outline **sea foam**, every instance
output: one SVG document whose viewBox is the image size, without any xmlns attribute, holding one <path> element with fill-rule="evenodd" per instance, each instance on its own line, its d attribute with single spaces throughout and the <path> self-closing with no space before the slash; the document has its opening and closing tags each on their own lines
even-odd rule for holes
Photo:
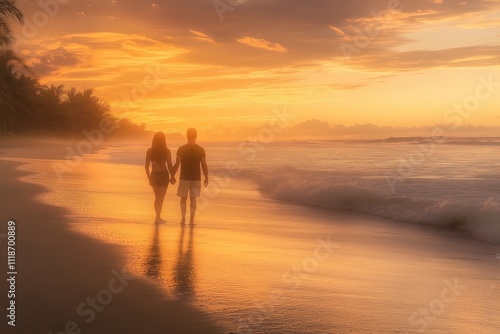
<svg viewBox="0 0 500 334">
<path fill-rule="evenodd" d="M 283 166 L 267 173 L 255 175 L 254 179 L 262 192 L 274 199 L 312 206 L 326 208 L 353 211 L 391 219 L 397 221 L 436 225 L 466 230 L 472 233 L 476 238 L 495 243 L 500 243 L 500 203 L 493 198 L 475 202 L 449 198 L 438 198 L 410 196 L 406 194 L 394 194 L 388 191 L 382 182 L 378 181 L 357 179 L 353 177 L 347 179 L 344 175 L 340 178 L 324 173 L 313 173 L 288 166 Z M 439 187 L 438 181 L 435 186 Z"/>
</svg>

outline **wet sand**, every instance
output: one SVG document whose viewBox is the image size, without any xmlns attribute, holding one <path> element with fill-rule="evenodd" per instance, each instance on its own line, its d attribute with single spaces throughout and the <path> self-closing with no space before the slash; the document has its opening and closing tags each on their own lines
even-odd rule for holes
<svg viewBox="0 0 500 334">
<path fill-rule="evenodd" d="M 0 209 L 1 233 L 6 234 L 8 220 L 14 220 L 16 224 L 17 244 L 16 319 L 15 328 L 7 325 L 6 314 L 7 303 L 5 278 L 1 284 L 2 333 L 81 333 L 136 333 L 222 333 L 222 329 L 216 325 L 207 313 L 195 308 L 188 303 L 170 298 L 164 289 L 154 282 L 139 276 L 130 276 L 132 272 L 125 261 L 125 248 L 103 242 L 76 232 L 68 227 L 74 218 L 68 209 L 44 204 L 35 198 L 49 190 L 39 185 L 20 182 L 17 178 L 28 177 L 32 174 L 19 169 L 23 163 L 4 160 L 30 157 L 35 159 L 60 157 L 64 151 L 63 146 L 52 143 L 33 145 L 26 149 L 27 140 L 19 143 L 12 141 L 1 149 L 0 163 L 2 173 L 0 179 L 1 198 Z M 6 268 L 5 239 L 2 239 L 1 268 Z M 21 145 L 16 151 L 11 147 Z"/>
<path fill-rule="evenodd" d="M 148 324 L 142 332 L 210 333 L 214 328 L 209 321 L 214 319 L 232 332 L 255 333 L 498 333 L 500 329 L 500 261 L 497 257 L 500 246 L 477 241 L 466 233 L 426 226 L 401 223 L 369 216 L 301 206 L 270 200 L 258 192 L 251 183 L 236 179 L 226 186 L 213 190 L 213 198 L 199 211 L 196 226 L 181 227 L 175 186 L 168 190 L 164 211 L 168 224 L 157 226 L 153 224 L 152 193 L 146 182 L 142 166 L 118 164 L 108 160 L 105 151 L 89 156 L 60 182 L 54 176 L 49 164 L 42 160 L 21 160 L 30 164 L 20 168 L 38 172 L 23 180 L 47 184 L 52 192 L 40 194 L 40 187 L 33 185 L 15 185 L 17 197 L 39 192 L 39 200 L 67 207 L 70 211 L 58 209 L 58 220 L 49 214 L 55 207 L 39 206 L 50 212 L 27 213 L 20 205 L 22 197 L 12 198 L 18 207 L 8 206 L 28 226 L 19 232 L 31 240 L 22 247 L 33 262 L 22 276 L 35 294 L 60 288 L 59 298 L 71 306 L 51 310 L 42 303 L 34 305 L 19 321 L 34 328 L 37 320 L 51 319 L 51 325 L 75 318 L 75 307 L 88 296 L 94 295 L 111 279 L 110 269 L 125 266 L 138 277 L 138 290 L 124 290 L 102 314 L 103 319 L 95 322 L 95 333 L 119 333 L 121 329 L 101 326 L 120 326 L 122 321 L 128 321 L 124 328 Z M 165 317 L 161 307 L 176 309 L 180 316 Z M 43 286 L 36 285 L 37 272 L 44 273 Z M 182 327 L 183 323 L 193 322 L 204 329 Z M 147 316 L 156 320 L 144 320 L 143 309 L 154 309 Z M 211 313 L 211 318 L 193 309 L 192 305 Z M 91 250 L 80 253 L 83 244 L 93 245 Z M 75 282 L 89 288 L 74 289 Z M 51 236 L 39 241 L 39 235 Z M 30 242 L 41 245 L 34 249 Z M 48 277 L 61 277 L 51 282 Z M 176 323 L 182 330 L 173 330 Z"/>
</svg>

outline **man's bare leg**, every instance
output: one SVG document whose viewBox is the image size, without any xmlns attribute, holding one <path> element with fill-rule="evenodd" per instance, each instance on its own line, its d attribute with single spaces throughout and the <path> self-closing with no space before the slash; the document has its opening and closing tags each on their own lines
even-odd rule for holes
<svg viewBox="0 0 500 334">
<path fill-rule="evenodd" d="M 186 213 L 187 201 L 187 197 L 182 197 L 180 201 L 181 214 L 182 216 L 181 224 L 184 225 L 186 220 Z"/>
<path fill-rule="evenodd" d="M 195 197 L 191 197 L 190 200 L 190 224 L 193 225 L 194 225 L 194 221 L 197 207 L 197 198 Z"/>
</svg>

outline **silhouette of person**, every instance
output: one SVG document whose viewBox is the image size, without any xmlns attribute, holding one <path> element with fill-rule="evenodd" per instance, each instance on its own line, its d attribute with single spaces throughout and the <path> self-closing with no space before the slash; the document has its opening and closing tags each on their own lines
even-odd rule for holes
<svg viewBox="0 0 500 334">
<path fill-rule="evenodd" d="M 188 143 L 180 147 L 177 151 L 177 155 L 175 165 L 173 168 L 174 182 L 175 184 L 175 176 L 180 164 L 181 170 L 177 194 L 181 198 L 180 205 L 182 217 L 181 224 L 184 225 L 186 220 L 186 209 L 188 195 L 190 198 L 190 222 L 193 226 L 197 205 L 197 197 L 199 197 L 201 193 L 201 175 L 200 166 L 203 171 L 204 177 L 204 186 L 207 187 L 209 183 L 208 174 L 208 169 L 205 151 L 201 146 L 196 143 L 197 137 L 197 130 L 193 128 L 187 129 L 187 137 Z"/>
<path fill-rule="evenodd" d="M 166 222 L 161 217 L 161 215 L 164 199 L 168 186 L 169 182 L 173 184 L 175 183 L 175 178 L 169 180 L 169 173 L 174 176 L 171 156 L 171 152 L 167 146 L 165 136 L 163 132 L 156 132 L 152 141 L 152 146 L 147 151 L 146 156 L 145 169 L 149 182 L 153 189 L 155 196 L 154 207 L 156 215 L 155 223 L 158 224 Z M 150 170 L 150 164 L 151 166 L 151 173 Z"/>
</svg>

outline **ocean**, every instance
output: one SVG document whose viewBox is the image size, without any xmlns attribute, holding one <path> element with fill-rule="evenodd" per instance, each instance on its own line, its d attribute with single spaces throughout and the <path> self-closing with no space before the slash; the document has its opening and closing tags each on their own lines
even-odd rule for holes
<svg viewBox="0 0 500 334">
<path fill-rule="evenodd" d="M 436 142 L 426 138 L 389 138 L 379 140 L 261 142 L 257 141 L 206 143 L 207 157 L 213 182 L 204 197 L 213 197 L 234 178 L 248 180 L 269 198 L 310 206 L 363 213 L 406 223 L 428 224 L 466 230 L 475 238 L 500 244 L 500 138 L 450 138 L 442 142 Z M 112 162 L 136 165 L 142 165 L 146 144 L 133 146 L 111 145 L 101 152 L 108 155 Z M 177 145 L 172 145 L 173 157 Z"/>
<path fill-rule="evenodd" d="M 198 142 L 205 148 L 210 172 L 210 185 L 202 191 L 195 228 L 181 228 L 177 186 L 169 186 L 162 214 L 167 224 L 154 225 L 153 195 L 144 170 L 145 153 L 150 142 L 111 142 L 77 161 L 28 159 L 26 169 L 38 172 L 26 177 L 27 181 L 42 184 L 51 190 L 39 196 L 42 201 L 68 208 L 71 228 L 124 249 L 125 263 L 136 275 L 158 282 L 171 298 L 187 301 L 208 312 L 231 333 L 279 334 L 348 333 L 372 334 L 381 333 L 498 333 L 500 326 L 498 315 L 500 256 L 500 171 L 499 138 L 450 138 L 442 143 L 423 138 L 392 138 L 383 140 Z M 52 167 L 56 163 L 70 166 L 60 178 Z M 174 156 L 181 143 L 168 143 Z"/>
</svg>

